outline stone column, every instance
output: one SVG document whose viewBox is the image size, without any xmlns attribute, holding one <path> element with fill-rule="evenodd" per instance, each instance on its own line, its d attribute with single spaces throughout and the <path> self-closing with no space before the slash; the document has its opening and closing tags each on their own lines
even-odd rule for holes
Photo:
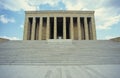
<svg viewBox="0 0 120 78">
<path fill-rule="evenodd" d="M 31 40 L 35 40 L 35 17 L 33 17 L 32 28 Z"/>
<path fill-rule="evenodd" d="M 82 40 L 81 33 L 81 26 L 80 21 L 80 17 L 77 17 L 77 21 L 78 29 L 78 39 L 81 40 Z"/>
<path fill-rule="evenodd" d="M 84 24 L 85 28 L 84 26 L 85 30 L 85 40 L 88 40 L 89 39 L 88 34 L 88 26 L 87 21 L 87 17 L 84 17 Z"/>
<path fill-rule="evenodd" d="M 93 37 L 92 26 L 91 18 L 88 19 L 90 19 L 88 23 L 88 27 L 89 25 L 88 29 L 89 33 L 88 31 L 89 39 L 89 40 L 93 40 Z"/>
<path fill-rule="evenodd" d="M 50 37 L 50 20 L 49 19 L 51 18 L 47 17 L 47 28 L 46 35 L 46 39 L 47 41 Z"/>
<path fill-rule="evenodd" d="M 63 17 L 63 39 L 66 39 L 66 17 Z"/>
<path fill-rule="evenodd" d="M 91 21 L 92 27 L 91 25 L 92 29 L 92 37 L 93 35 L 92 39 L 95 40 L 96 40 L 96 34 L 95 21 L 93 16 L 91 19 Z"/>
<path fill-rule="evenodd" d="M 28 31 L 28 17 L 25 17 L 24 30 L 24 35 L 23 40 L 28 40 L 28 34 L 29 36 Z"/>
<path fill-rule="evenodd" d="M 42 22 L 43 18 L 41 17 L 40 16 L 39 25 L 39 40 L 42 40 L 42 26 L 43 20 Z"/>
<path fill-rule="evenodd" d="M 57 21 L 55 16 L 54 19 L 54 39 L 57 39 Z"/>
<path fill-rule="evenodd" d="M 39 37 L 39 23 L 37 22 L 36 24 L 35 35 L 36 33 L 35 38 L 37 41 Z M 37 21 L 37 20 L 36 19 L 36 21 Z"/>
<path fill-rule="evenodd" d="M 74 35 L 73 30 L 73 17 L 70 17 L 70 39 L 74 40 L 73 39 Z"/>
</svg>

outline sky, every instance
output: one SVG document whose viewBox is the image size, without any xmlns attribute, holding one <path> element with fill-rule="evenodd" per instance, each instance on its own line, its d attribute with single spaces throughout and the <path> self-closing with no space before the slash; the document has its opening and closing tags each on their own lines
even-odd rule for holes
<svg viewBox="0 0 120 78">
<path fill-rule="evenodd" d="M 117 37 L 120 37 L 120 0 L 0 0 L 0 37 L 2 38 L 6 38 L 12 40 L 23 40 L 24 21 L 25 17 L 25 12 L 23 11 L 32 11 L 49 10 L 70 10 L 87 11 L 95 11 L 95 17 L 96 31 L 97 39 L 100 40 L 106 40 Z"/>
</svg>

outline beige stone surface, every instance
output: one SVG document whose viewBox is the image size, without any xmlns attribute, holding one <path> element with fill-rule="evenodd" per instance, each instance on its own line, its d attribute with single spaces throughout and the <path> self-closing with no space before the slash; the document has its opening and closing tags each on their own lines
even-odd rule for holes
<svg viewBox="0 0 120 78">
<path fill-rule="evenodd" d="M 109 40 L 120 42 L 120 37 L 116 37 L 118 38 L 113 38 Z"/>
<path fill-rule="evenodd" d="M 63 39 L 66 39 L 66 19 L 67 18 L 63 17 Z"/>
<path fill-rule="evenodd" d="M 109 40 L 79 40 L 63 39 L 59 40 L 57 39 L 53 39 L 51 40 L 23 40 L 13 41 L 9 41 L 2 43 L 0 43 L 0 78 L 46 78 L 119 78 L 120 76 L 119 71 L 120 73 L 120 42 L 117 42 Z"/>
<path fill-rule="evenodd" d="M 0 42 L 4 42 L 9 41 L 9 39 L 1 38 L 0 37 Z"/>
<path fill-rule="evenodd" d="M 9 41 L 9 39 L 1 38 L 0 39 L 0 43 L 3 42 Z"/>
<path fill-rule="evenodd" d="M 35 35 L 35 17 L 33 17 L 32 29 L 31 40 L 35 40 L 35 37 L 34 39 Z"/>
<path fill-rule="evenodd" d="M 13 64 L 18 65 L 84 65 L 106 65 L 110 64 L 112 65 L 116 64 L 120 64 L 120 42 L 117 42 L 109 40 L 75 40 L 67 39 L 69 40 L 60 39 L 62 40 L 55 39 L 57 40 L 51 39 L 53 40 L 27 40 L 19 41 L 21 40 L 15 41 L 8 41 L 0 44 L 0 65 L 4 65 L 9 64 L 9 65 Z"/>
<path fill-rule="evenodd" d="M 43 18 L 41 16 L 39 23 L 40 21 L 39 28 L 39 40 L 42 40 L 42 27 L 43 23 L 42 20 Z"/>
<path fill-rule="evenodd" d="M 62 37 L 60 38 L 66 39 L 66 25 L 69 25 L 69 34 L 70 38 L 68 39 L 77 40 L 89 40 L 89 39 L 95 40 L 96 38 L 95 20 L 94 19 L 94 11 L 65 11 L 63 10 L 57 11 L 53 10 L 55 11 L 26 11 L 25 18 L 24 36 L 24 40 L 35 40 L 36 37 L 36 40 L 46 40 L 50 39 L 51 35 L 50 37 L 51 32 L 50 28 L 51 26 L 50 21 L 50 17 L 53 17 L 54 19 L 54 30 L 53 28 L 54 34 L 53 32 L 54 37 L 52 38 L 56 39 L 59 38 L 57 37 L 62 35 L 58 35 L 57 36 L 58 31 L 57 30 L 57 26 L 58 26 L 57 22 L 58 20 L 59 22 L 58 17 L 62 17 L 63 23 L 62 21 L 62 26 L 63 26 L 61 30 L 62 30 L 61 33 L 63 32 Z M 91 18 L 92 28 L 90 28 L 91 30 L 89 35 L 88 29 L 89 31 L 88 26 L 89 26 L 87 21 L 89 20 L 86 18 Z M 39 21 L 39 23 L 40 23 L 38 28 L 40 29 L 34 29 L 38 27 L 36 27 L 36 22 L 35 18 L 39 18 L 40 20 L 42 17 L 42 21 Z M 32 18 L 33 18 L 32 25 L 31 27 L 29 24 L 29 20 L 27 19 Z M 77 22 L 75 26 L 75 23 L 73 19 L 74 17 L 77 18 Z M 69 22 L 71 23 L 67 24 L 66 24 L 67 22 L 66 18 L 70 18 Z M 81 24 L 81 18 L 85 19 L 83 21 L 84 24 Z M 36 33 L 34 32 L 36 32 L 35 30 L 40 31 Z M 29 33 L 30 31 L 30 27 L 31 29 L 31 34 Z M 81 28 L 81 25 L 83 25 L 83 28 Z M 45 18 L 43 21 L 43 16 Z M 85 31 L 83 34 L 83 30 Z M 45 20 L 46 18 L 46 22 Z M 90 38 L 89 37 L 90 35 Z"/>
<path fill-rule="evenodd" d="M 55 16 L 54 19 L 54 39 L 57 39 L 57 21 Z"/>
</svg>

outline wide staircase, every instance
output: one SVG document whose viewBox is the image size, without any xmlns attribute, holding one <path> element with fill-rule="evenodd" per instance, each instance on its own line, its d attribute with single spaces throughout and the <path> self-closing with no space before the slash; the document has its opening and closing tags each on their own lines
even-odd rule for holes
<svg viewBox="0 0 120 78">
<path fill-rule="evenodd" d="M 60 39 L 62 40 L 49 40 L 45 41 L 29 40 L 19 41 L 21 40 L 15 41 L 16 40 L 12 41 L 1 42 L 0 45 L 0 65 L 27 65 L 25 64 L 30 65 L 79 65 L 83 64 L 90 65 L 114 64 L 120 64 L 120 42 L 117 42 L 109 40 L 79 40 L 81 41 L 75 40 L 64 40 Z"/>
</svg>

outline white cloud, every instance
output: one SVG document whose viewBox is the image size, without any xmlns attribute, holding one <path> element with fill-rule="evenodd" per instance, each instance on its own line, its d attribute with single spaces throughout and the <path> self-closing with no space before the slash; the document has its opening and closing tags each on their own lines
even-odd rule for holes
<svg viewBox="0 0 120 78">
<path fill-rule="evenodd" d="M 14 18 L 8 18 L 4 16 L 6 15 L 0 15 L 0 22 L 5 23 L 5 24 L 11 22 L 9 23 L 14 23 L 15 22 Z"/>
<path fill-rule="evenodd" d="M 31 6 L 28 2 L 28 0 L 14 0 L 16 1 L 12 0 L 3 0 L 5 1 L 1 0 L 0 1 L 0 5 L 3 6 L 4 9 L 15 11 L 26 10 L 36 10 L 36 6 Z"/>
<path fill-rule="evenodd" d="M 30 5 L 34 6 L 38 6 L 42 4 L 48 4 L 52 6 L 56 6 L 60 0 L 27 0 Z"/>
<path fill-rule="evenodd" d="M 111 17 L 110 17 L 105 20 L 104 20 L 103 24 L 97 26 L 98 29 L 110 29 L 111 27 L 112 26 L 117 23 L 120 22 L 120 15 L 117 16 Z"/>
<path fill-rule="evenodd" d="M 109 29 L 115 24 L 119 23 L 120 21 L 120 15 L 117 15 L 116 12 L 112 11 L 114 9 L 112 8 L 107 8 L 109 9 L 103 8 L 98 8 L 100 9 L 96 9 L 96 21 L 97 29 L 105 29 L 103 30 L 108 29 Z"/>
<path fill-rule="evenodd" d="M 20 29 L 21 27 L 23 30 L 24 26 L 25 25 L 20 25 Z"/>
<path fill-rule="evenodd" d="M 116 13 L 117 10 L 115 8 L 111 7 L 106 7 L 106 5 L 104 5 L 110 1 L 108 0 L 105 1 L 105 0 L 96 1 L 98 0 L 91 0 L 93 1 L 87 0 L 62 0 L 62 1 L 65 5 L 67 10 L 94 10 L 95 11 L 95 15 L 96 21 L 95 19 L 96 24 L 96 28 L 99 29 L 105 30 L 106 28 L 106 30 L 111 28 L 111 27 L 115 25 L 113 24 L 116 24 L 120 22 L 120 15 Z"/>
<path fill-rule="evenodd" d="M 69 10 L 93 10 L 99 6 L 104 2 L 106 2 L 104 0 L 100 0 L 99 2 L 96 0 L 91 0 L 93 1 L 89 0 L 62 0 L 62 1 L 65 5 L 68 11 Z M 106 1 L 107 1 L 108 0 L 106 0 Z"/>
<path fill-rule="evenodd" d="M 96 21 L 96 25 L 97 29 L 110 29 L 112 26 L 120 21 L 120 15 L 117 15 L 116 11 L 118 11 L 114 8 L 109 6 L 110 7 L 106 7 L 106 5 L 105 4 L 110 2 L 110 0 L 102 0 L 96 1 L 98 0 L 91 0 L 93 1 L 89 0 L 15 0 L 17 1 L 11 0 L 0 0 L 0 5 L 2 5 L 4 9 L 8 9 L 13 11 L 28 10 L 37 10 L 41 8 L 39 6 L 41 5 L 48 4 L 53 7 L 56 7 L 60 1 L 64 4 L 66 9 L 69 10 L 94 10 L 95 12 Z M 4 22 L 6 22 L 5 20 Z"/>
<path fill-rule="evenodd" d="M 82 10 L 86 7 L 83 7 L 87 4 L 82 0 L 62 0 L 62 1 L 65 5 L 67 10 Z"/>
<path fill-rule="evenodd" d="M 55 7 L 58 3 L 60 0 L 14 0 L 16 1 L 12 0 L 3 0 L 5 1 L 1 0 L 0 1 L 0 5 L 4 7 L 3 8 L 8 10 L 15 11 L 26 10 L 24 11 L 29 10 L 27 11 L 34 10 L 38 10 L 39 9 L 39 5 L 44 4 L 49 4 L 51 6 Z"/>
<path fill-rule="evenodd" d="M 0 38 L 3 38 L 11 40 L 20 40 L 20 39 L 16 37 L 12 37 L 4 36 L 0 36 Z"/>
<path fill-rule="evenodd" d="M 96 24 L 96 28 L 102 30 L 100 29 L 104 30 L 107 29 L 105 30 L 109 29 L 117 23 L 120 22 L 120 15 L 117 15 L 116 11 L 117 11 L 115 8 L 111 7 L 107 7 L 104 5 L 110 1 L 108 0 L 101 0 L 99 1 L 95 0 L 89 1 L 91 0 L 62 0 L 62 2 L 66 5 L 66 9 L 69 10 L 94 10 L 95 11 L 95 15 L 96 21 L 95 19 Z"/>
</svg>

